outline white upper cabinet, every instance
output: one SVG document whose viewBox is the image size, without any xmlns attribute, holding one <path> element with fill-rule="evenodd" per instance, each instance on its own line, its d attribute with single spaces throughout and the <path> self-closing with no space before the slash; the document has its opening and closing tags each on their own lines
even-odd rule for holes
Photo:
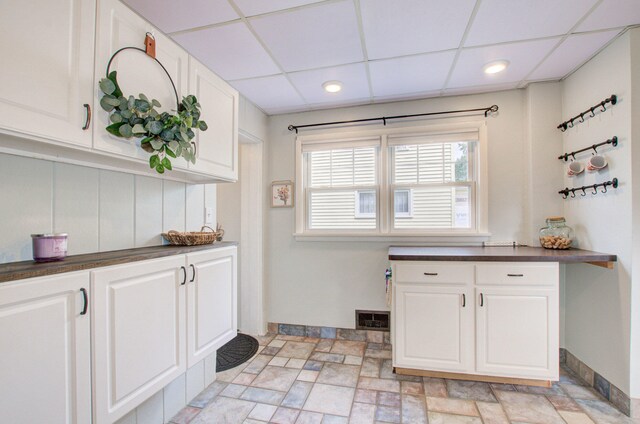
<svg viewBox="0 0 640 424">
<path fill-rule="evenodd" d="M 91 147 L 91 126 L 88 122 L 88 110 L 84 105 L 93 105 L 93 73 L 95 18 L 95 2 L 82 0 L 48 0 L 31 6 L 20 0 L 1 0 L 0 5 L 0 55 L 3 59 L 0 68 L 0 131 L 7 133 L 86 147 Z"/>
<path fill-rule="evenodd" d="M 238 109 L 239 97 L 238 92 L 207 68 L 192 57 L 190 57 L 189 72 L 189 93 L 195 95 L 202 107 L 201 119 L 207 123 L 208 127 L 206 131 L 196 131 L 194 142 L 196 146 L 196 164 L 189 164 L 190 169 L 205 174 L 214 175 L 220 178 L 232 181 L 238 180 Z"/>
<path fill-rule="evenodd" d="M 140 148 L 140 141 L 136 138 L 124 139 L 109 134 L 104 128 L 110 124 L 109 114 L 100 107 L 100 100 L 102 94 L 98 86 L 99 80 L 105 77 L 109 60 L 116 51 L 124 47 L 136 47 L 144 50 L 145 34 L 150 33 L 155 37 L 156 47 L 156 57 L 166 69 L 175 85 L 179 102 L 187 92 L 189 57 L 185 51 L 149 23 L 118 0 L 98 0 L 95 79 L 94 94 L 95 123 L 94 128 L 94 148 L 103 151 L 148 162 L 150 154 Z M 159 112 L 166 111 L 175 115 L 177 108 L 176 94 L 167 75 L 158 63 L 141 51 L 126 50 L 119 53 L 111 63 L 110 71 L 117 71 L 117 80 L 126 98 L 130 95 L 138 97 L 141 92 L 151 99 L 157 99 L 161 104 Z M 187 168 L 188 164 L 183 158 L 172 159 L 172 163 L 175 168 Z"/>
</svg>

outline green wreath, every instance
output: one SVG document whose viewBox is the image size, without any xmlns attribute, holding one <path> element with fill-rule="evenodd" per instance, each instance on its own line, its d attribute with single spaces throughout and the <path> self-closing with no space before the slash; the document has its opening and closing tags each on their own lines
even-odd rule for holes
<svg viewBox="0 0 640 424">
<path fill-rule="evenodd" d="M 155 109 L 162 106 L 156 99 L 149 100 L 144 94 L 140 93 L 138 98 L 131 96 L 124 96 L 117 82 L 117 72 L 113 71 L 99 82 L 100 89 L 104 94 L 100 101 L 101 108 L 110 113 L 111 124 L 105 128 L 112 135 L 127 139 L 134 137 L 141 138 L 141 148 L 152 154 L 149 159 L 149 166 L 162 175 L 166 170 L 172 170 L 171 158 L 182 157 L 189 162 L 196 164 L 195 145 L 190 141 L 195 137 L 194 128 L 205 132 L 208 128 L 206 123 L 200 119 L 201 111 L 196 97 L 192 95 L 185 96 L 179 105 L 175 115 L 165 112 L 160 113 Z"/>
</svg>

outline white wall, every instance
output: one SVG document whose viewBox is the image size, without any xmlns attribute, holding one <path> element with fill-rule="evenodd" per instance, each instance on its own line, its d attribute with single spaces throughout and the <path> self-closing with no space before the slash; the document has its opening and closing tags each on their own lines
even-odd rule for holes
<svg viewBox="0 0 640 424">
<path fill-rule="evenodd" d="M 556 190 L 556 184 L 550 188 L 547 179 L 556 178 L 561 181 L 559 165 L 553 155 L 559 147 L 550 155 L 538 155 L 539 150 L 555 142 L 561 143 L 557 136 L 547 139 L 549 131 L 539 128 L 541 126 L 556 128 L 558 116 L 552 116 L 560 107 L 559 84 L 549 84 L 533 91 L 517 90 L 475 95 L 383 104 L 277 116 L 269 118 L 267 177 L 265 188 L 271 181 L 294 179 L 294 151 L 295 133 L 286 130 L 288 125 L 456 109 L 484 107 L 496 104 L 500 107 L 499 116 L 488 118 L 489 158 L 489 230 L 492 234 L 492 240 L 530 242 L 544 222 L 543 218 L 548 209 L 555 211 L 562 209 L 559 198 L 547 193 L 543 197 L 553 204 L 546 207 L 531 204 L 529 199 L 542 191 Z M 358 309 L 385 310 L 384 271 L 388 265 L 387 252 L 390 242 L 338 242 L 296 241 L 292 235 L 294 231 L 294 209 L 283 208 L 271 209 L 267 203 L 265 244 L 267 291 L 267 320 L 273 322 L 353 328 L 355 324 L 354 311 Z M 531 180 L 527 171 L 532 166 L 539 166 L 545 169 L 556 166 L 555 173 Z M 527 110 L 536 110 L 550 103 L 550 111 L 528 115 Z"/>
<path fill-rule="evenodd" d="M 602 149 L 609 162 L 609 167 L 598 173 L 586 173 L 574 178 L 564 177 L 564 185 L 571 187 L 591 184 L 617 177 L 620 181 L 620 187 L 608 194 L 578 196 L 564 201 L 564 211 L 568 224 L 574 227 L 580 248 L 610 253 L 618 255 L 618 262 L 614 271 L 581 264 L 566 267 L 565 331 L 565 347 L 584 362 L 626 393 L 630 390 L 630 325 L 632 253 L 632 154 L 631 111 L 632 104 L 630 50 L 630 34 L 626 33 L 584 66 L 564 81 L 562 116 L 567 119 L 615 93 L 619 103 L 593 118 L 563 133 L 563 147 L 568 152 L 608 139 L 615 135 L 619 138 L 618 148 Z M 590 157 L 588 153 L 578 158 L 584 161 Z"/>
<path fill-rule="evenodd" d="M 158 179 L 22 157 L 0 154 L 0 191 L 2 195 L 2 205 L 0 209 L 0 233 L 2 237 L 0 248 L 0 263 L 12 262 L 32 259 L 31 233 L 65 232 L 69 234 L 69 254 L 78 254 L 163 244 L 160 233 L 173 229 L 180 231 L 200 229 L 204 222 L 204 206 L 216 208 L 216 185 L 191 185 Z"/>
<path fill-rule="evenodd" d="M 637 144 L 640 139 L 640 30 L 630 31 L 631 43 L 631 83 L 633 91 L 632 107 L 632 133 L 631 138 L 636 142 L 635 146 L 629 145 L 629 149 L 632 153 L 632 167 L 634 171 L 632 176 L 633 200 L 632 233 L 633 245 L 632 283 L 631 314 L 631 362 L 630 393 L 633 398 L 640 398 L 640 148 Z M 637 399 L 631 410 L 635 414 L 640 415 L 640 401 Z"/>
</svg>

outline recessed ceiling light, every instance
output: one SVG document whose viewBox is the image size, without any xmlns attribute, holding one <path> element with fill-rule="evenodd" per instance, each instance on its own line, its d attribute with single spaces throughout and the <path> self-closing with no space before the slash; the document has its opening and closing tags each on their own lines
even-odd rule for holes
<svg viewBox="0 0 640 424">
<path fill-rule="evenodd" d="M 342 83 L 339 81 L 328 81 L 322 84 L 322 85 L 325 91 L 329 93 L 336 93 L 342 90 Z"/>
<path fill-rule="evenodd" d="M 498 61 L 493 61 L 486 64 L 483 68 L 484 73 L 489 74 L 495 74 L 503 71 L 508 67 L 510 62 L 506 60 L 496 60 Z"/>
</svg>

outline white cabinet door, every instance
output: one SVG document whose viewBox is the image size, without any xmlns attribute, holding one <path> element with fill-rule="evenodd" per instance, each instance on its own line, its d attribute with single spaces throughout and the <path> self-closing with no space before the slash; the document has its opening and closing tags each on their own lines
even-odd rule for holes
<svg viewBox="0 0 640 424">
<path fill-rule="evenodd" d="M 185 290 L 183 284 L 186 279 L 185 256 L 175 256 L 100 269 L 92 272 L 93 316 L 94 424 L 113 423 L 166 385 L 186 370 L 185 305 Z"/>
<path fill-rule="evenodd" d="M 82 272 L 15 282 L 0 285 L 0 396 L 0 423 L 38 424 L 47 423 L 58 424 L 91 424 L 90 316 L 82 313 L 86 303 L 81 289 L 89 290 L 89 272 Z"/>
<path fill-rule="evenodd" d="M 239 96 L 237 91 L 199 62 L 190 56 L 189 71 L 189 92 L 196 96 L 202 107 L 202 114 L 201 119 L 207 123 L 208 127 L 207 131 L 196 131 L 196 136 L 193 142 L 196 147 L 196 164 L 189 164 L 191 170 L 209 175 L 236 182 L 238 175 L 238 108 Z"/>
<path fill-rule="evenodd" d="M 0 69 L 0 131 L 47 139 L 91 148 L 91 128 L 83 129 L 87 120 L 87 110 L 83 105 L 93 105 L 93 73 L 95 18 L 95 2 L 82 0 L 50 0 L 27 5 L 23 0 L 1 0 L 0 5 L 0 55 L 2 62 Z"/>
<path fill-rule="evenodd" d="M 102 95 L 97 85 L 98 81 L 106 76 L 106 70 L 109 59 L 118 49 L 131 46 L 144 49 L 144 43 L 146 32 L 153 33 L 156 41 L 156 58 L 164 65 L 176 86 L 180 102 L 187 91 L 188 77 L 188 54 L 176 44 L 118 0 L 99 0 L 97 24 L 96 57 L 94 97 L 95 120 L 94 131 L 94 147 L 99 150 L 148 162 L 150 154 L 141 149 L 139 139 L 134 138 L 126 139 L 113 136 L 106 132 L 105 127 L 109 125 L 109 114 L 100 107 L 100 99 Z M 163 105 L 157 110 L 174 113 L 177 107 L 175 95 L 169 79 L 160 66 L 143 52 L 127 50 L 118 54 L 112 62 L 110 70 L 117 71 L 118 82 L 125 96 L 131 95 L 138 97 L 140 92 L 151 98 L 157 99 Z M 183 158 L 171 160 L 175 168 L 187 168 L 188 164 Z"/>
<path fill-rule="evenodd" d="M 477 329 L 477 352 L 476 369 L 479 374 L 511 377 L 558 380 L 559 320 L 559 294 L 556 280 L 555 288 L 490 287 L 476 288 Z"/>
<path fill-rule="evenodd" d="M 474 328 L 473 321 L 474 315 L 469 286 L 432 286 L 424 284 L 396 284 L 393 298 L 394 306 L 393 310 L 394 332 L 394 366 L 399 367 L 423 369 L 463 373 L 473 371 L 473 346 Z"/>
<path fill-rule="evenodd" d="M 188 367 L 192 366 L 235 337 L 237 332 L 237 249 L 235 246 L 186 255 L 190 273 L 190 279 L 187 285 L 187 313 Z"/>
</svg>

